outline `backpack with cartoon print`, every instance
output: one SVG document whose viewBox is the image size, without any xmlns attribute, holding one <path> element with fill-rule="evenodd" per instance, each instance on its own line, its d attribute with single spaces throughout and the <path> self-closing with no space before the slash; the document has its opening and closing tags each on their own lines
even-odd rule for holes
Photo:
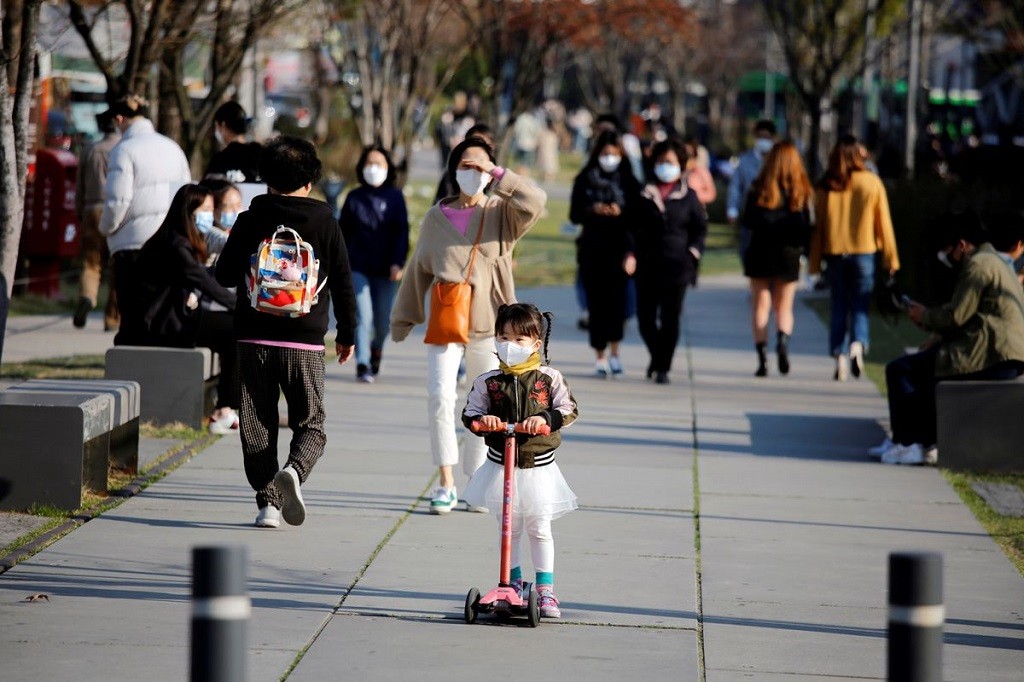
<svg viewBox="0 0 1024 682">
<path fill-rule="evenodd" d="M 256 253 L 252 255 L 248 290 L 251 306 L 258 311 L 278 316 L 301 317 L 309 313 L 318 300 L 318 295 L 326 283 L 326 278 L 318 284 L 320 263 L 316 258 L 311 245 L 303 240 L 295 230 L 282 225 L 277 228 L 271 238 L 263 241 Z"/>
</svg>

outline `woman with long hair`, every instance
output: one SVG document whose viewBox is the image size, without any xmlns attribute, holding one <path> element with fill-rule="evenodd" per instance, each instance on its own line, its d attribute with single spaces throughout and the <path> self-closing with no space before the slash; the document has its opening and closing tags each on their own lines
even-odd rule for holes
<svg viewBox="0 0 1024 682">
<path fill-rule="evenodd" d="M 749 189 L 742 222 L 750 231 L 750 242 L 743 259 L 744 274 L 750 279 L 753 335 L 758 358 L 757 377 L 767 376 L 767 347 L 769 318 L 774 310 L 776 327 L 778 371 L 786 375 L 790 369 L 788 346 L 794 323 L 793 306 L 800 267 L 800 258 L 806 249 L 810 230 L 810 206 L 813 190 L 797 148 L 791 141 L 776 143 L 765 157 L 761 170 Z"/>
<path fill-rule="evenodd" d="M 589 341 L 596 354 L 596 372 L 599 377 L 617 376 L 624 372 L 619 356 L 619 345 L 623 337 L 626 309 L 628 276 L 625 265 L 626 256 L 632 249 L 630 230 L 630 210 L 635 208 L 640 188 L 632 173 L 624 151 L 620 134 L 613 130 L 605 130 L 599 134 L 592 148 L 587 162 L 574 181 L 570 205 L 570 221 L 583 226 L 577 242 L 577 258 L 580 278 L 589 306 Z"/>
<path fill-rule="evenodd" d="M 138 262 L 140 282 L 129 309 L 123 312 L 122 328 L 128 335 L 124 342 L 131 345 L 186 347 L 206 347 L 219 354 L 221 370 L 218 382 L 216 409 L 209 422 L 213 433 L 237 433 L 238 419 L 235 410 L 239 405 L 233 324 L 234 293 L 217 283 L 205 264 L 209 255 L 202 231 L 213 225 L 214 203 L 211 191 L 201 185 L 189 184 L 179 189 L 162 224 L 141 249 Z M 209 310 L 200 305 L 202 299 L 215 301 L 226 309 L 222 311 Z"/>
<path fill-rule="evenodd" d="M 819 273 L 824 262 L 831 291 L 831 310 L 829 350 L 836 363 L 834 380 L 845 381 L 850 373 L 856 378 L 862 374 L 864 357 L 869 347 L 868 315 L 874 284 L 876 254 L 880 254 L 882 269 L 892 275 L 899 269 L 897 247 L 885 188 L 879 178 L 866 169 L 857 138 L 845 134 L 831 150 L 826 171 L 815 192 L 815 225 L 810 246 L 809 269 L 812 274 Z"/>
</svg>

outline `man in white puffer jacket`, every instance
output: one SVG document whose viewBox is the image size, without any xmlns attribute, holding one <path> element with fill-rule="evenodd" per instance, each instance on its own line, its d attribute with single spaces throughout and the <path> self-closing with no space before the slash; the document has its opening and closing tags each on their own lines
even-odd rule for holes
<svg viewBox="0 0 1024 682">
<path fill-rule="evenodd" d="M 191 182 L 190 168 L 182 149 L 171 139 L 156 132 L 148 116 L 148 102 L 137 95 L 129 95 L 112 104 L 110 111 L 123 137 L 111 152 L 108 163 L 108 173 L 104 190 L 104 207 L 98 230 L 106 236 L 111 257 L 115 288 L 122 314 L 136 302 L 134 293 L 137 289 L 136 263 L 140 249 L 156 231 L 165 218 L 174 194 L 183 185 Z M 114 340 L 115 346 L 131 342 L 119 333 Z"/>
</svg>

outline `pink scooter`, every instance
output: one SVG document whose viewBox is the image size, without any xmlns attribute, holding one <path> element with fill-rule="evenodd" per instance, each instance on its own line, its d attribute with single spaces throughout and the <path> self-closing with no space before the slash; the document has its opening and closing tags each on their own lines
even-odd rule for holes
<svg viewBox="0 0 1024 682">
<path fill-rule="evenodd" d="M 471 428 L 475 433 L 505 431 L 503 496 L 499 585 L 482 596 L 477 588 L 470 589 L 467 595 L 464 615 L 467 623 L 474 623 L 479 613 L 493 613 L 500 618 L 526 615 L 530 627 L 536 627 L 541 619 L 537 593 L 532 583 L 524 583 L 521 593 L 511 585 L 510 574 L 513 513 L 512 509 L 515 492 L 514 471 L 517 455 L 516 433 L 526 433 L 520 424 L 504 423 L 493 429 L 485 427 L 481 421 L 474 421 Z M 550 427 L 545 425 L 538 429 L 537 436 L 550 434 Z"/>
</svg>

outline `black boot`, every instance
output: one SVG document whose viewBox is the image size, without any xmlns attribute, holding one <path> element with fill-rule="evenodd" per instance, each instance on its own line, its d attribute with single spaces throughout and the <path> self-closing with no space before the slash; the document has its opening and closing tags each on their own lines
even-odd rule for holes
<svg viewBox="0 0 1024 682">
<path fill-rule="evenodd" d="M 758 357 L 758 367 L 755 373 L 755 376 L 760 377 L 765 377 L 768 373 L 766 362 L 767 362 L 766 353 L 766 343 L 760 342 L 755 344 Z"/>
<path fill-rule="evenodd" d="M 788 344 L 790 335 L 780 331 L 777 334 L 777 351 L 779 372 L 785 376 L 790 370 L 790 365 L 788 353 Z"/>
</svg>

